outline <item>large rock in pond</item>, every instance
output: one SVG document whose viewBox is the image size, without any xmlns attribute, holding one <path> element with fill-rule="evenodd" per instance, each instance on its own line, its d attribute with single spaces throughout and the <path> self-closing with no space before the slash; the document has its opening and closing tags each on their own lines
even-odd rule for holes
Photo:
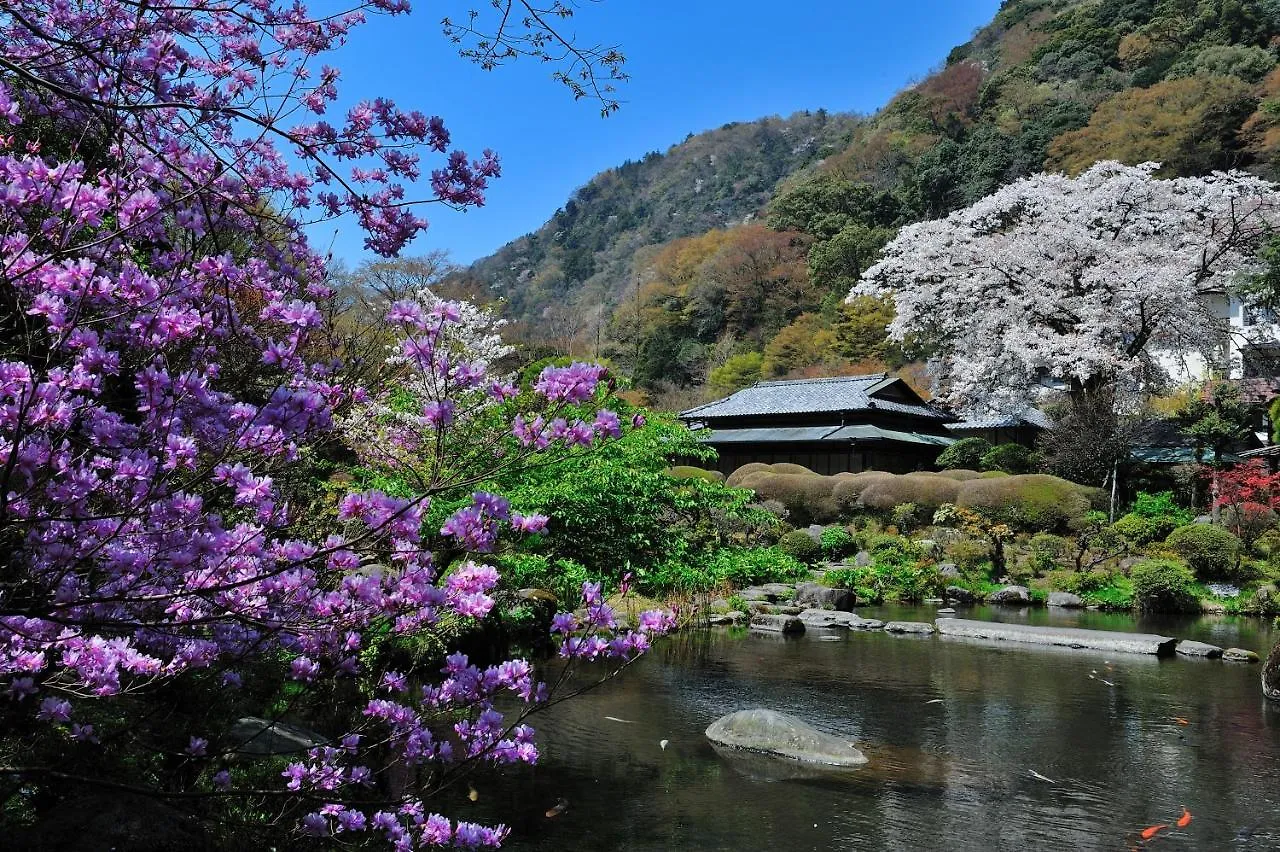
<svg viewBox="0 0 1280 852">
<path fill-rule="evenodd" d="M 885 624 L 883 628 L 886 632 L 894 634 L 931 635 L 936 631 L 933 623 L 923 622 L 892 621 Z"/>
<path fill-rule="evenodd" d="M 817 583 L 806 582 L 797 584 L 794 604 L 814 608 L 844 611 L 852 611 L 854 604 L 854 593 L 848 589 L 828 587 Z"/>
<path fill-rule="evenodd" d="M 1048 596 L 1047 603 L 1049 607 L 1066 608 L 1083 608 L 1085 605 L 1083 599 L 1073 593 L 1067 592 L 1051 592 Z"/>
<path fill-rule="evenodd" d="M 1027 605 L 1031 603 L 1029 590 L 1026 586 L 1010 585 L 1004 587 L 989 595 L 987 599 L 989 603 L 1009 605 Z"/>
<path fill-rule="evenodd" d="M 1223 660 L 1233 662 L 1257 663 L 1260 659 L 1259 655 L 1255 652 L 1251 650 L 1239 648 L 1227 648 L 1223 654 Z"/>
<path fill-rule="evenodd" d="M 1262 688 L 1265 697 L 1271 700 L 1280 702 L 1280 641 L 1272 649 L 1266 658 L 1261 674 Z"/>
<path fill-rule="evenodd" d="M 788 600 L 795 596 L 795 586 L 791 584 L 779 583 L 767 583 L 758 587 L 774 600 Z"/>
<path fill-rule="evenodd" d="M 799 617 L 792 615 L 757 613 L 751 618 L 750 629 L 755 631 L 782 634 L 787 635 L 804 633 L 805 625 Z"/>
<path fill-rule="evenodd" d="M 978 596 L 969 590 L 957 585 L 947 586 L 943 594 L 944 600 L 953 601 L 962 604 L 970 605 L 978 602 Z"/>
<path fill-rule="evenodd" d="M 850 741 L 819 730 L 792 716 L 766 709 L 757 708 L 739 711 L 719 718 L 706 729 L 705 734 L 714 745 L 724 749 L 739 750 L 825 767 L 857 767 L 866 763 L 867 759 Z"/>
<path fill-rule="evenodd" d="M 1179 656 L 1209 658 L 1216 658 L 1224 655 L 1221 647 L 1202 642 L 1187 640 L 1180 640 L 1176 647 L 1176 651 Z"/>
<path fill-rule="evenodd" d="M 1163 657 L 1174 655 L 1178 639 L 1158 635 L 1047 626 L 1003 623 L 951 618 L 936 620 L 937 630 L 942 636 L 1030 644 L 1115 653 L 1149 654 Z"/>
</svg>

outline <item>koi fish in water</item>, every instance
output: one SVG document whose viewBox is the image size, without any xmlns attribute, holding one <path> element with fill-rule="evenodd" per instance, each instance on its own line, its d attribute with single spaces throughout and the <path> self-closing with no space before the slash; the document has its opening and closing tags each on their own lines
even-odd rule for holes
<svg viewBox="0 0 1280 852">
<path fill-rule="evenodd" d="M 1189 825 L 1193 818 L 1191 813 L 1183 805 L 1183 812 L 1176 822 L 1177 827 L 1184 828 Z"/>
<path fill-rule="evenodd" d="M 1141 830 L 1140 835 L 1143 840 L 1149 840 L 1153 838 L 1161 831 L 1169 828 L 1169 824 L 1157 824 Z"/>
<path fill-rule="evenodd" d="M 569 804 L 567 800 L 561 797 L 554 806 L 546 811 L 545 816 L 548 818 L 553 818 L 561 814 L 567 810 Z"/>
<path fill-rule="evenodd" d="M 1185 726 L 1189 725 L 1189 720 L 1181 717 L 1171 717 L 1172 721 L 1181 726 Z"/>
</svg>

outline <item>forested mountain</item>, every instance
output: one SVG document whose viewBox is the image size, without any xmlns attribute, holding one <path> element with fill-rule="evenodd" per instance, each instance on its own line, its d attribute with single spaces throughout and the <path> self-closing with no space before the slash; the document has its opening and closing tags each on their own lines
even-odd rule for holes
<svg viewBox="0 0 1280 852">
<path fill-rule="evenodd" d="M 1280 169 L 1280 9 L 1271 0 L 1007 0 L 990 24 L 950 54 L 942 68 L 900 94 L 870 119 L 816 112 L 727 126 L 595 177 L 536 233 L 516 240 L 468 271 L 501 298 L 526 338 L 609 358 L 655 401 L 674 406 L 762 378 L 902 366 L 908 356 L 883 340 L 891 309 L 870 299 L 843 306 L 850 285 L 903 223 L 945 215 L 1020 177 L 1044 170 L 1077 172 L 1098 160 L 1161 161 L 1168 176 L 1243 167 L 1273 178 Z"/>
</svg>

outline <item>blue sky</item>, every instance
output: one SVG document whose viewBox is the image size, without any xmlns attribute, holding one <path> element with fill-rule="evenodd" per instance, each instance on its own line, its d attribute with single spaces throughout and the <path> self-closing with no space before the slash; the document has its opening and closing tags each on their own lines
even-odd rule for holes
<svg viewBox="0 0 1280 852">
<path fill-rule="evenodd" d="M 443 117 L 456 145 L 475 154 L 489 146 L 502 157 L 503 177 L 493 183 L 484 208 L 458 213 L 433 204 L 424 209 L 432 227 L 404 253 L 447 249 L 455 261 L 467 263 L 536 228 L 596 173 L 725 123 L 808 109 L 872 112 L 907 83 L 921 77 L 995 14 L 1000 0 L 801 0 L 787 4 L 749 0 L 583 0 L 567 28 L 585 42 L 617 44 L 626 55 L 631 80 L 621 88 L 622 111 L 604 120 L 593 103 L 573 101 L 565 88 L 551 80 L 549 67 L 527 60 L 488 73 L 459 59 L 440 33 L 440 17 L 465 14 L 466 2 L 419 2 L 410 17 L 376 18 L 358 30 L 335 59 L 343 73 L 342 102 L 385 95 L 402 105 Z M 311 235 L 321 250 L 333 245 L 334 256 L 354 263 L 364 257 L 360 229 L 341 223 L 316 228 Z M 485 0 L 471 0 L 475 7 L 487 7 Z"/>
</svg>

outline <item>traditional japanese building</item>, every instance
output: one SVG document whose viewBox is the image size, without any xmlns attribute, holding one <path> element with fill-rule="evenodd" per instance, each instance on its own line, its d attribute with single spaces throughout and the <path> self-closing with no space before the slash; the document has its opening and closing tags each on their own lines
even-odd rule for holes
<svg viewBox="0 0 1280 852">
<path fill-rule="evenodd" d="M 1039 409 L 1028 407 L 1016 413 L 996 413 L 966 414 L 963 419 L 946 425 L 947 432 L 957 439 L 968 438 L 983 438 L 993 445 L 1011 443 L 1034 448 L 1041 433 L 1053 427 L 1050 418 Z"/>
<path fill-rule="evenodd" d="M 820 474 L 874 470 L 901 472 L 932 469 L 938 454 L 955 440 L 945 428 L 957 418 L 923 400 L 903 380 L 882 373 L 860 376 L 761 382 L 722 399 L 681 412 L 680 418 L 692 427 L 705 427 L 710 431 L 701 439 L 719 452 L 716 468 L 726 474 L 750 462 L 800 464 Z"/>
</svg>

